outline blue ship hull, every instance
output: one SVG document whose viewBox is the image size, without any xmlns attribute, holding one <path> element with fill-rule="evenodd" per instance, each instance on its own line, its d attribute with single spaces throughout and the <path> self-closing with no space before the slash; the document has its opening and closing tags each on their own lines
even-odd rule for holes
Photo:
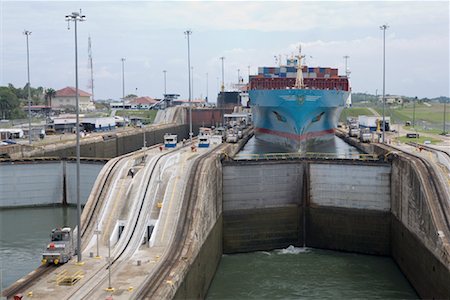
<svg viewBox="0 0 450 300">
<path fill-rule="evenodd" d="M 302 151 L 306 148 L 308 144 L 329 140 L 334 137 L 334 131 L 343 108 L 349 95 L 349 91 L 335 90 L 283 89 L 277 89 L 273 90 L 249 90 L 250 104 L 252 108 L 256 138 L 280 145 L 292 152 Z"/>
</svg>

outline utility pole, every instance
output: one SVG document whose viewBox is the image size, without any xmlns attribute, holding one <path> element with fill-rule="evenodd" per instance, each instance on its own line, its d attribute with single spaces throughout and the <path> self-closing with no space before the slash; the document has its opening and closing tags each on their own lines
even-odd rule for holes
<svg viewBox="0 0 450 300">
<path fill-rule="evenodd" d="M 29 35 L 31 35 L 31 31 L 24 30 L 23 34 L 26 35 L 27 53 L 27 66 L 28 86 L 28 113 L 29 125 L 28 130 L 29 130 L 28 134 L 29 140 L 29 145 L 33 144 L 32 143 L 32 137 L 31 118 L 31 95 L 30 76 L 29 57 Z"/>
<path fill-rule="evenodd" d="M 383 118 L 382 139 L 382 143 L 385 143 L 385 33 L 389 26 L 385 24 L 379 27 L 381 28 L 379 29 L 383 30 L 383 94 L 382 98 L 383 102 Z"/>
<path fill-rule="evenodd" d="M 417 97 L 415 97 L 413 101 L 413 128 L 415 128 L 415 107 L 417 99 Z"/>
<path fill-rule="evenodd" d="M 125 110 L 125 87 L 124 70 L 124 63 L 126 59 L 125 58 L 121 58 L 122 66 L 122 93 L 123 107 L 124 112 Z M 125 111 L 124 113 L 124 124 L 125 122 Z"/>
<path fill-rule="evenodd" d="M 224 92 L 224 61 L 225 57 L 220 57 L 220 58 L 222 62 L 222 80 L 221 91 Z"/>
<path fill-rule="evenodd" d="M 208 104 L 208 73 L 206 73 L 206 101 Z"/>
<path fill-rule="evenodd" d="M 446 135 L 446 110 L 447 98 L 444 98 L 444 110 L 443 114 L 444 112 L 443 119 L 443 135 Z"/>
<path fill-rule="evenodd" d="M 78 64 L 77 41 L 77 21 L 81 22 L 86 20 L 86 16 L 82 15 L 80 10 L 80 13 L 74 12 L 70 15 L 66 15 L 65 19 L 68 23 L 68 29 L 70 29 L 69 25 L 70 20 L 74 22 L 75 44 L 75 64 L 76 98 L 76 157 L 76 188 L 77 210 L 77 262 L 81 263 L 82 259 L 81 248 L 81 214 L 80 191 L 80 139 L 79 116 L 79 102 L 78 79 Z"/>
<path fill-rule="evenodd" d="M 191 78 L 190 55 L 190 42 L 189 38 L 192 33 L 192 31 L 191 30 L 187 30 L 183 33 L 187 36 L 187 43 L 188 49 L 187 47 L 188 53 L 188 72 L 189 92 L 189 120 L 190 130 L 189 135 L 190 141 L 192 144 L 192 138 L 193 134 L 192 127 L 192 114 L 191 87 Z"/>
<path fill-rule="evenodd" d="M 164 76 L 164 98 L 166 94 L 166 75 L 167 71 L 165 70 L 163 70 Z"/>
<path fill-rule="evenodd" d="M 93 63 L 91 43 L 91 38 L 89 35 L 88 42 L 88 48 L 89 64 L 91 79 L 90 83 L 91 89 L 92 98 L 92 102 L 95 103 L 94 92 L 94 87 L 93 70 Z"/>
</svg>

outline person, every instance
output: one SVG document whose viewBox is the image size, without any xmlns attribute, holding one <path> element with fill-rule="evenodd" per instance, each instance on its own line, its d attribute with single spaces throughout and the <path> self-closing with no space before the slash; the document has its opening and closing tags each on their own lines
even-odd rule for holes
<svg viewBox="0 0 450 300">
<path fill-rule="evenodd" d="M 130 175 L 132 179 L 134 176 L 134 169 L 132 168 L 131 167 L 128 173 L 129 177 Z"/>
</svg>

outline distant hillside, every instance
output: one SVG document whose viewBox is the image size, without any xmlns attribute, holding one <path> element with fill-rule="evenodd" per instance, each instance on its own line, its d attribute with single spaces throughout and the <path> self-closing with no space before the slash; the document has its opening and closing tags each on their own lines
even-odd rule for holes
<svg viewBox="0 0 450 300">
<path fill-rule="evenodd" d="M 364 93 L 352 93 L 352 103 L 369 102 L 373 103 L 377 102 L 379 95 L 378 96 L 370 94 Z M 446 100 L 449 104 L 450 102 L 450 97 L 441 96 L 440 97 L 430 98 L 417 98 L 417 102 L 434 102 L 445 103 Z M 413 101 L 414 101 L 414 97 L 401 96 L 406 100 Z M 389 97 L 389 94 L 385 95 Z"/>
</svg>

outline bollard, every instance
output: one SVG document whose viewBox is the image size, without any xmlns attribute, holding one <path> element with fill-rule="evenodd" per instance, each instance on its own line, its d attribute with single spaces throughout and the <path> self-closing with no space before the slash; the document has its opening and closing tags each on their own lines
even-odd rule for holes
<svg viewBox="0 0 450 300">
<path fill-rule="evenodd" d="M 141 260 L 137 260 L 137 266 L 141 266 Z"/>
<path fill-rule="evenodd" d="M 90 258 L 93 258 L 93 252 L 90 252 L 89 255 Z"/>
</svg>

